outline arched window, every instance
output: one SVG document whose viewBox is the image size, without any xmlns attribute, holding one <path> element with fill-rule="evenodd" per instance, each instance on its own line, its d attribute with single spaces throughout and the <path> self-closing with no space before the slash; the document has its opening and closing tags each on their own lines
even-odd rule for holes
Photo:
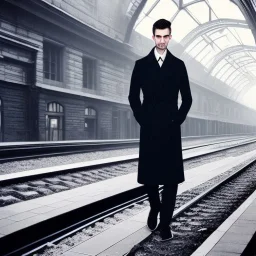
<svg viewBox="0 0 256 256">
<path fill-rule="evenodd" d="M 86 109 L 85 107 L 85 116 L 96 116 L 96 110 L 92 108 L 87 107 Z"/>
<path fill-rule="evenodd" d="M 62 113 L 63 111 L 63 106 L 55 102 L 50 102 L 52 103 L 48 103 L 47 110 L 47 111 L 52 112 Z"/>
<path fill-rule="evenodd" d="M 49 141 L 54 141 L 63 140 L 63 126 L 64 110 L 63 106 L 56 102 L 51 102 L 47 104 L 46 115 L 46 140 Z"/>
<path fill-rule="evenodd" d="M 85 139 L 96 139 L 96 129 L 97 113 L 95 109 L 90 107 L 86 107 L 85 110 L 85 120 L 84 125 L 85 135 Z"/>
</svg>

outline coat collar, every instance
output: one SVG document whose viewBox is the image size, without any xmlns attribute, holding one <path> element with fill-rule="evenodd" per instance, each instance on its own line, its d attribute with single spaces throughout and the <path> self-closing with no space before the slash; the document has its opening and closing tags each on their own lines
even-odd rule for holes
<svg viewBox="0 0 256 256">
<path fill-rule="evenodd" d="M 155 45 L 151 50 L 149 54 L 147 56 L 148 61 L 159 68 L 159 69 L 163 69 L 165 66 L 169 66 L 173 61 L 174 60 L 174 56 L 168 49 L 167 47 L 166 52 L 167 50 L 166 55 L 166 56 L 161 67 L 159 65 L 157 60 L 155 56 L 154 49 L 155 51 Z"/>
<path fill-rule="evenodd" d="M 166 49 L 162 55 L 160 55 L 156 49 L 156 46 L 154 49 L 154 53 L 157 60 L 158 60 L 160 56 L 163 61 L 164 61 L 167 53 L 167 51 Z"/>
</svg>

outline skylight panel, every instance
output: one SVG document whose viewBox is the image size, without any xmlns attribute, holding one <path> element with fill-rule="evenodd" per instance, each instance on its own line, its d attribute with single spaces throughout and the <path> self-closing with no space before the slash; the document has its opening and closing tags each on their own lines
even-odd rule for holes
<svg viewBox="0 0 256 256">
<path fill-rule="evenodd" d="M 217 0 L 208 0 L 208 1 L 216 14 L 218 17 L 219 18 L 225 18 L 234 19 L 245 20 L 245 19 L 239 8 L 233 3 L 231 1 Z"/>
<path fill-rule="evenodd" d="M 190 13 L 190 14 L 194 16 L 197 21 L 201 24 L 209 21 L 209 8 L 205 2 L 198 2 L 198 3 L 190 5 L 186 8 Z"/>
<path fill-rule="evenodd" d="M 239 36 L 239 37 L 242 42 L 242 44 L 247 45 L 255 46 L 253 45 L 255 45 L 255 41 L 251 30 L 250 29 L 235 27 L 237 28 L 232 28 L 233 31 L 235 31 L 235 35 Z"/>
<path fill-rule="evenodd" d="M 174 20 L 172 24 L 173 33 L 173 37 L 175 40 L 175 41 L 179 42 L 191 31 L 197 27 L 198 27 L 198 24 L 183 10 L 181 10 Z"/>
</svg>

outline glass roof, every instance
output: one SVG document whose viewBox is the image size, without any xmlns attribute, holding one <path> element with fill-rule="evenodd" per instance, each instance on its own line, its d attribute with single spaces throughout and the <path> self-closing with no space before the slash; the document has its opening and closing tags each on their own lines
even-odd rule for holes
<svg viewBox="0 0 256 256">
<path fill-rule="evenodd" d="M 239 100 L 238 96 L 244 89 L 256 85 L 256 53 L 255 40 L 246 20 L 238 6 L 228 0 L 148 0 L 138 18 L 134 26 L 134 30 L 146 37 L 152 39 L 152 30 L 147 28 L 152 28 L 154 22 L 160 18 L 164 18 L 172 22 L 172 39 L 179 43 L 184 47 L 184 51 L 180 57 L 186 62 L 193 58 L 202 64 L 207 75 L 217 78 L 229 86 L 231 92 L 228 96 L 235 100 Z"/>
</svg>

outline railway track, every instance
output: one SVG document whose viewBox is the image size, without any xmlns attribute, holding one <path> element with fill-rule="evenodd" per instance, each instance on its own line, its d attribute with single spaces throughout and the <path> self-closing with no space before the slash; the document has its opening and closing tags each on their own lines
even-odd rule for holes
<svg viewBox="0 0 256 256">
<path fill-rule="evenodd" d="M 219 181 L 217 177 L 197 187 L 183 193 L 178 196 L 172 226 L 176 238 L 168 243 L 159 243 L 159 236 L 157 231 L 132 248 L 125 256 L 147 256 L 152 255 L 157 256 L 163 255 L 164 251 L 168 255 L 190 255 L 237 207 L 255 190 L 256 184 L 256 160 L 252 159 L 251 161 L 243 166 L 238 167 L 224 177 Z M 23 250 L 23 256 L 28 256 L 32 255 L 36 256 L 49 255 L 58 255 L 73 248 L 80 243 L 85 241 L 111 227 L 136 214 L 144 209 L 148 206 L 147 197 L 143 192 L 136 197 L 92 216 L 52 234 L 44 238 L 44 243 L 40 245 L 36 246 L 30 250 Z M 20 254 L 7 254 L 4 256 L 15 255 L 22 255 L 20 251 L 16 251 Z"/>
<path fill-rule="evenodd" d="M 139 139 L 128 139 L 124 140 L 107 140 L 81 141 L 75 142 L 77 141 L 68 142 L 64 141 L 56 142 L 46 142 L 42 143 L 38 142 L 22 144 L 11 144 L 4 145 L 0 145 L 0 164 L 2 163 L 14 161 L 32 159 L 44 157 L 62 156 L 64 155 L 91 152 L 98 150 L 105 150 L 129 148 L 134 147 L 138 147 L 139 143 Z M 241 136 L 229 139 L 225 138 L 216 138 L 213 144 L 220 143 L 224 141 L 232 141 L 239 140 L 244 138 L 248 138 L 248 135 L 241 135 Z M 183 140 L 192 140 L 197 138 L 196 136 L 183 138 Z M 200 139 L 209 139 L 211 136 L 204 136 Z"/>
<path fill-rule="evenodd" d="M 143 187 L 138 188 L 119 195 L 115 195 L 103 201 L 85 206 L 77 210 L 47 221 L 47 226 L 45 222 L 20 231 L 12 236 L 7 236 L 2 239 L 4 245 L 10 244 L 10 241 L 16 241 L 16 244 L 12 246 L 12 252 L 8 246 L 1 248 L 5 251 L 0 255 L 40 255 L 45 249 L 54 251 L 58 250 L 61 251 L 69 250 L 77 244 L 90 238 L 99 232 L 101 232 L 115 224 L 143 210 L 148 204 L 146 194 Z M 255 161 L 253 158 L 248 165 L 240 166 L 225 174 L 208 181 L 201 185 L 182 194 L 177 197 L 175 217 L 181 216 L 181 214 L 190 215 L 186 213 L 193 205 L 212 193 L 217 189 L 225 185 L 233 179 L 250 168 L 255 166 Z M 145 251 L 144 246 L 146 249 L 150 241 L 146 240 L 146 247 L 143 243 L 134 249 Z M 255 189 L 255 174 L 254 177 L 247 178 L 245 184 L 252 183 Z M 173 227 L 180 227 L 179 223 L 186 220 L 180 218 Z M 196 221 L 192 222 L 196 227 Z M 205 214 L 207 218 L 207 209 Z M 33 234 L 32 238 L 29 234 Z M 199 220 L 196 220 L 198 225 Z M 41 232 L 35 232 L 39 230 Z"/>
<path fill-rule="evenodd" d="M 34 158 L 46 157 L 61 156 L 70 154 L 74 154 L 92 152 L 98 150 L 106 150 L 127 148 L 132 147 L 136 147 L 139 143 L 138 139 L 132 139 L 128 140 L 112 140 L 98 141 L 68 142 L 70 143 L 64 142 L 41 143 L 22 145 L 16 145 L 0 146 L 0 164 L 2 163 L 21 160 L 36 159 Z"/>
<path fill-rule="evenodd" d="M 174 256 L 178 255 L 183 256 L 189 256 L 215 231 L 240 205 L 255 191 L 256 185 L 256 160 L 253 160 L 251 163 L 231 175 L 224 180 L 218 183 L 179 208 L 174 215 L 174 219 L 172 223 L 172 228 L 175 238 L 167 243 L 159 243 L 159 233 L 157 232 L 151 235 L 135 246 L 132 249 L 126 256 L 148 256 L 152 255 L 157 256 L 163 255 Z"/>
<path fill-rule="evenodd" d="M 48 172 L 26 176 L 17 177 L 4 180 L 0 180 L 0 207 L 3 207 L 12 204 L 40 197 L 86 185 L 103 180 L 127 174 L 136 171 L 137 163 L 137 159 L 129 159 L 118 162 L 97 164 L 97 165 L 71 169 L 67 168 L 66 170 L 53 172 L 48 173 Z M 256 140 L 247 139 L 245 140 L 235 140 L 222 142 L 212 143 L 211 144 L 195 146 L 186 148 L 185 150 L 193 150 L 202 148 L 211 147 L 209 151 L 200 152 L 197 156 L 191 156 L 186 159 L 187 162 L 190 158 L 191 162 L 196 158 L 202 157 L 211 153 L 215 150 L 215 152 L 219 152 L 242 145 L 247 146 Z M 217 148 L 212 148 L 212 146 L 217 146 Z M 203 162 L 201 158 L 199 162 Z"/>
</svg>

